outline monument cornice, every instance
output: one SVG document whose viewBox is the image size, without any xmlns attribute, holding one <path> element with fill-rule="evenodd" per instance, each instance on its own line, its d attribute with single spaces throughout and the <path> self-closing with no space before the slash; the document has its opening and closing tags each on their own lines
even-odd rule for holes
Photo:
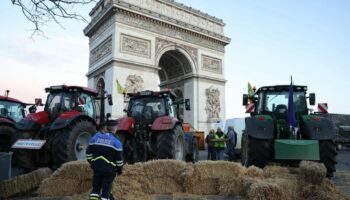
<svg viewBox="0 0 350 200">
<path fill-rule="evenodd" d="M 189 31 L 203 36 L 209 39 L 213 39 L 222 42 L 223 46 L 224 46 L 230 43 L 231 39 L 223 35 L 210 31 L 188 23 L 163 15 L 153 11 L 118 0 L 113 3 L 109 3 L 103 6 L 103 9 L 93 17 L 91 21 L 88 25 L 84 30 L 85 35 L 91 36 L 95 29 L 107 19 L 106 15 L 110 15 L 112 13 L 117 13 L 117 16 L 121 12 L 125 11 L 137 14 L 143 17 L 147 17 L 148 19 L 152 19 L 159 22 L 159 21 L 172 26 L 175 29 L 181 28 L 185 31 Z M 163 1 L 169 1 L 165 0 Z"/>
</svg>

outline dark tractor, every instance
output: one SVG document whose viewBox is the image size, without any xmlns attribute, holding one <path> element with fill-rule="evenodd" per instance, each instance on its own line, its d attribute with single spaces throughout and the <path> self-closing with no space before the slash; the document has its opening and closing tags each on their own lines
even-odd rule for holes
<svg viewBox="0 0 350 200">
<path fill-rule="evenodd" d="M 152 159 L 172 159 L 196 162 L 198 159 L 198 146 L 197 139 L 192 132 L 184 133 L 182 123 L 175 116 L 176 109 L 180 103 L 185 103 L 186 110 L 190 109 L 189 99 L 183 100 L 176 102 L 176 95 L 169 90 L 159 91 L 160 92 L 146 91 L 127 94 L 129 99 L 128 109 L 126 110 L 127 116 L 118 120 L 118 125 L 117 134 L 123 143 L 125 160 L 129 163 L 145 161 Z"/>
<path fill-rule="evenodd" d="M 19 131 L 14 141 L 17 141 L 14 146 L 23 145 L 17 148 L 14 152 L 14 160 L 16 165 L 30 171 L 39 167 L 48 166 L 52 168 L 56 168 L 66 162 L 74 160 L 84 159 L 86 155 L 86 149 L 92 135 L 96 133 L 96 130 L 99 124 L 104 121 L 104 108 L 105 92 L 98 93 L 91 89 L 84 87 L 60 85 L 61 86 L 52 86 L 44 90 L 48 93 L 46 104 L 43 111 L 31 114 L 16 123 L 16 127 Z M 101 108 L 100 113 L 96 112 L 99 108 L 96 104 L 95 100 L 100 100 Z M 43 142 L 44 145 L 33 149 L 35 142 Z M 109 101 L 111 105 L 110 97 Z"/>
<path fill-rule="evenodd" d="M 266 86 L 257 90 L 254 96 L 243 95 L 243 104 L 254 104 L 255 108 L 251 113 L 250 117 L 245 118 L 245 132 L 242 138 L 242 163 L 246 166 L 254 165 L 262 168 L 270 161 L 283 163 L 289 165 L 295 165 L 301 160 L 313 160 L 323 162 L 327 170 L 327 176 L 332 177 L 335 171 L 336 157 L 337 153 L 335 147 L 334 141 L 335 135 L 335 126 L 330 120 L 310 113 L 307 104 L 307 98 L 309 98 L 309 105 L 315 105 L 315 94 L 312 93 L 307 97 L 307 86 L 292 86 L 293 94 L 294 113 L 297 126 L 293 131 L 288 124 L 288 102 L 290 85 L 282 85 L 280 86 Z"/>
<path fill-rule="evenodd" d="M 15 123 L 21 120 L 25 115 L 25 110 L 24 110 L 27 104 L 24 103 L 16 99 L 8 97 L 8 89 L 7 91 L 7 95 L 5 96 L 0 96 L 0 152 L 9 152 L 11 149 L 11 144 L 12 138 L 16 133 Z"/>
</svg>

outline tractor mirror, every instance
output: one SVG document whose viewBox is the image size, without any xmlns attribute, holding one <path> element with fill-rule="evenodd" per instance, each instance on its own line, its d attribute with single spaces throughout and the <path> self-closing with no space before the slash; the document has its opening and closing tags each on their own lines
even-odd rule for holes
<svg viewBox="0 0 350 200">
<path fill-rule="evenodd" d="M 247 105 L 248 103 L 248 95 L 247 94 L 243 94 L 243 106 Z"/>
<path fill-rule="evenodd" d="M 315 93 L 310 93 L 309 96 L 309 104 L 311 105 L 315 105 L 316 97 L 315 98 Z"/>
<path fill-rule="evenodd" d="M 108 103 L 109 105 L 113 105 L 112 95 L 110 94 L 107 95 Z"/>
<path fill-rule="evenodd" d="M 35 105 L 31 105 L 33 106 L 30 106 L 28 110 L 29 110 L 29 113 L 35 113 L 37 109 L 37 106 Z"/>
<path fill-rule="evenodd" d="M 35 105 L 38 106 L 42 106 L 43 104 L 42 103 L 42 99 L 40 98 L 35 98 Z"/>
<path fill-rule="evenodd" d="M 185 108 L 187 111 L 191 110 L 190 101 L 190 99 L 185 99 Z"/>
<path fill-rule="evenodd" d="M 111 117 L 111 113 L 107 113 L 106 116 L 107 120 L 108 119 Z"/>
</svg>

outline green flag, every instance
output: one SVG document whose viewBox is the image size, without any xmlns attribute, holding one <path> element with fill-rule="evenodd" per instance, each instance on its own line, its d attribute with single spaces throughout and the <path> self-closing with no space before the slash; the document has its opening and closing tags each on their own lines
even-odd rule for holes
<svg viewBox="0 0 350 200">
<path fill-rule="evenodd" d="M 124 94 L 125 92 L 125 90 L 121 85 L 118 80 L 116 80 L 117 86 L 117 90 L 119 94 Z"/>
<path fill-rule="evenodd" d="M 254 91 L 250 83 L 248 81 L 248 97 L 253 97 L 254 95 Z"/>
</svg>

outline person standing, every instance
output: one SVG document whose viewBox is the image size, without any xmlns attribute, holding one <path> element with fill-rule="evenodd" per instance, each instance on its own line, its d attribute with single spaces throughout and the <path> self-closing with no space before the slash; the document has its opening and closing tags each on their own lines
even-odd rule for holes
<svg viewBox="0 0 350 200">
<path fill-rule="evenodd" d="M 214 130 L 212 129 L 208 132 L 210 133 L 206 136 L 205 140 L 207 144 L 208 152 L 207 156 L 207 160 L 216 160 L 216 156 L 214 146 L 214 140 L 213 142 L 214 136 Z"/>
<path fill-rule="evenodd" d="M 214 136 L 214 145 L 216 153 L 216 159 L 219 160 L 224 160 L 225 143 L 226 138 L 225 137 L 224 133 L 223 133 L 221 128 L 218 128 L 217 131 Z"/>
<path fill-rule="evenodd" d="M 235 131 L 233 126 L 229 126 L 228 128 L 226 144 L 227 148 L 226 152 L 227 152 L 229 162 L 230 161 L 236 161 L 235 149 L 237 141 L 237 135 Z"/>
<path fill-rule="evenodd" d="M 113 199 L 113 196 L 111 194 L 111 189 L 112 183 L 117 174 L 119 175 L 122 174 L 123 164 L 122 149 L 122 145 L 120 141 L 113 135 L 116 131 L 117 120 L 109 120 L 106 124 L 106 133 L 101 132 L 97 132 L 91 139 L 86 153 L 87 153 L 86 157 L 93 171 L 93 182 L 92 184 L 93 188 L 91 193 L 89 197 L 90 200 L 106 200 Z M 102 127 L 101 130 L 105 130 Z"/>
</svg>

